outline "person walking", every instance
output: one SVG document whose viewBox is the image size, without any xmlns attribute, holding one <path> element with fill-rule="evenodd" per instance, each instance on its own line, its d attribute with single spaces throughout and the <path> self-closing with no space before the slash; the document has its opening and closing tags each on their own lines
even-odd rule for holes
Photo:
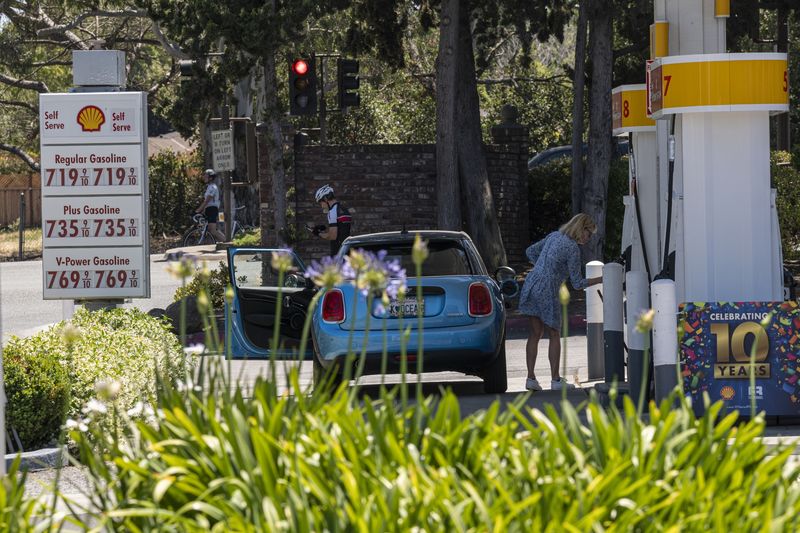
<svg viewBox="0 0 800 533">
<path fill-rule="evenodd" d="M 218 186 L 216 184 L 216 172 L 212 169 L 208 169 L 203 172 L 207 183 L 207 187 L 205 191 L 203 201 L 196 210 L 198 214 L 203 213 L 208 223 L 208 231 L 216 238 L 217 242 L 225 242 L 225 236 L 217 227 L 219 215 L 220 203 L 220 194 Z"/>
<path fill-rule="evenodd" d="M 519 308 L 520 313 L 529 317 L 530 331 L 526 346 L 527 377 L 525 387 L 532 391 L 541 391 L 542 387 L 536 378 L 535 369 L 539 341 L 546 332 L 549 338 L 549 347 L 548 352 L 551 374 L 551 388 L 556 391 L 565 387 L 572 388 L 559 373 L 560 357 L 560 336 L 561 312 L 559 300 L 559 290 L 562 283 L 568 278 L 575 289 L 582 289 L 602 282 L 602 277 L 587 279 L 582 276 L 580 246 L 585 244 L 596 230 L 596 225 L 589 215 L 580 213 L 556 230 L 526 249 L 526 256 L 534 266 L 527 276 L 520 295 Z"/>
<path fill-rule="evenodd" d="M 327 216 L 327 227 L 324 229 L 314 229 L 313 233 L 323 239 L 330 241 L 330 255 L 333 256 L 337 253 L 342 243 L 350 234 L 352 221 L 352 217 L 348 209 L 344 206 L 336 199 L 334 191 L 331 186 L 326 184 L 318 189 L 315 194 L 315 200 Z"/>
</svg>

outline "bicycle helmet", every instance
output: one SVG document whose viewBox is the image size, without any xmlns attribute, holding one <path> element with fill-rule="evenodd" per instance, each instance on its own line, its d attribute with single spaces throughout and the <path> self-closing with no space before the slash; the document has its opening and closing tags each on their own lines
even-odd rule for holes
<svg viewBox="0 0 800 533">
<path fill-rule="evenodd" d="M 315 202 L 319 203 L 329 195 L 333 196 L 334 190 L 330 185 L 326 184 L 318 189 L 315 194 Z"/>
<path fill-rule="evenodd" d="M 204 171 L 204 175 L 207 176 L 216 176 L 216 173 L 214 169 L 210 168 Z"/>
</svg>

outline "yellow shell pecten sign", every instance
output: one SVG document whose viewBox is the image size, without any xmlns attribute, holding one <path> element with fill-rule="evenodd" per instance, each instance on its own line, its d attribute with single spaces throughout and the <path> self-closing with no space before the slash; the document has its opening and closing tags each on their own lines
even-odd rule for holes
<svg viewBox="0 0 800 533">
<path fill-rule="evenodd" d="M 84 132 L 100 131 L 101 126 L 105 123 L 105 116 L 102 110 L 96 106 L 92 105 L 83 107 L 78 113 L 76 120 Z"/>
<path fill-rule="evenodd" d="M 783 53 L 737 53 L 676 56 L 668 56 L 655 60 L 650 67 L 648 94 L 653 118 L 657 119 L 667 114 L 730 111 L 757 111 L 788 112 L 788 82 L 787 55 Z"/>
</svg>

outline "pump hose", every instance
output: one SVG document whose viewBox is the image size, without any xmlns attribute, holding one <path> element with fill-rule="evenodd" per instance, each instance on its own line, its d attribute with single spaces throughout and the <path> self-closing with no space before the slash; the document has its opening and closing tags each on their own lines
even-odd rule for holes
<svg viewBox="0 0 800 533">
<path fill-rule="evenodd" d="M 632 173 L 635 185 L 633 191 L 635 210 L 638 229 L 643 258 L 647 275 L 648 284 L 652 281 L 652 277 L 649 264 L 641 216 L 640 205 L 638 195 L 638 179 L 636 163 L 633 147 L 633 134 L 629 132 L 629 151 L 631 162 Z"/>
<path fill-rule="evenodd" d="M 673 189 L 674 183 L 674 161 L 675 157 L 673 152 L 670 156 L 668 171 L 668 187 L 666 223 L 666 228 L 662 269 L 657 278 L 660 279 L 673 279 L 675 275 L 669 272 L 669 254 L 672 220 Z M 673 114 L 671 120 L 669 143 L 674 143 L 674 137 L 676 117 Z"/>
</svg>

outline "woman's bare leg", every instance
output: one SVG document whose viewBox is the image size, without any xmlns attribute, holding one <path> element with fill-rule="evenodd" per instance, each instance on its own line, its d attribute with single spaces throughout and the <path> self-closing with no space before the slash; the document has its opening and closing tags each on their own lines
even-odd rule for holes
<svg viewBox="0 0 800 533">
<path fill-rule="evenodd" d="M 560 355 L 561 349 L 560 336 L 558 330 L 548 327 L 547 327 L 549 338 L 549 344 L 548 353 L 551 372 L 551 376 L 553 380 L 558 380 L 560 376 Z"/>
<path fill-rule="evenodd" d="M 545 326 L 541 320 L 537 317 L 529 317 L 530 330 L 526 346 L 527 377 L 531 379 L 536 379 L 535 374 L 535 365 L 538 353 L 538 344 L 543 334 Z"/>
</svg>

